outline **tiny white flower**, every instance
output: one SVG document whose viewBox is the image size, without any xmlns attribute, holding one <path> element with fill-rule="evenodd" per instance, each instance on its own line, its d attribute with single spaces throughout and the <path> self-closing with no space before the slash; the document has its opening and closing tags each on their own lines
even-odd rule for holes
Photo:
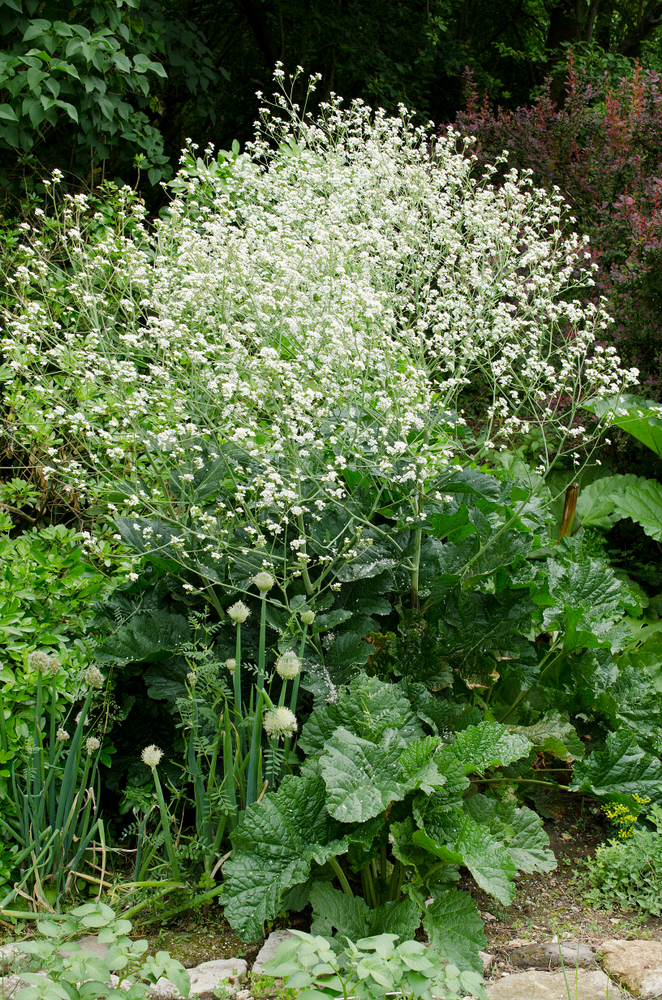
<svg viewBox="0 0 662 1000">
<path fill-rule="evenodd" d="M 164 753 L 155 745 L 149 745 L 142 750 L 141 757 L 144 764 L 153 769 L 158 766 Z"/>
<path fill-rule="evenodd" d="M 244 623 L 250 614 L 250 609 L 242 601 L 238 601 L 227 609 L 227 614 L 235 625 Z"/>
<path fill-rule="evenodd" d="M 191 687 L 195 686 L 197 678 L 196 671 L 189 671 L 186 676 L 188 682 Z"/>
<path fill-rule="evenodd" d="M 253 582 L 261 593 L 266 592 L 272 589 L 275 583 L 274 577 L 269 573 L 265 571 L 261 571 L 253 577 Z"/>
<path fill-rule="evenodd" d="M 276 663 L 276 670 L 279 675 L 286 680 L 295 678 L 299 674 L 301 667 L 301 662 L 294 652 L 288 651 L 279 657 Z"/>
<path fill-rule="evenodd" d="M 267 711 L 264 716 L 263 725 L 266 733 L 268 737 L 290 737 L 296 732 L 298 727 L 296 718 L 293 712 L 289 709 L 285 707 L 280 707 L 273 710 Z"/>
</svg>

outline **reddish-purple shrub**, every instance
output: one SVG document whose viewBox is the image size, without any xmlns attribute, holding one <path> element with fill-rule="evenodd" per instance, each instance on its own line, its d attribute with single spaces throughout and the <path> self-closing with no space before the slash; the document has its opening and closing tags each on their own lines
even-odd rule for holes
<svg viewBox="0 0 662 1000">
<path fill-rule="evenodd" d="M 569 202 L 578 227 L 591 238 L 593 257 L 599 267 L 595 288 L 607 298 L 615 321 L 610 334 L 625 361 L 641 368 L 642 387 L 646 394 L 662 396 L 662 81 L 657 74 L 636 69 L 632 77 L 620 79 L 614 87 L 607 77 L 601 89 L 591 84 L 583 73 L 576 70 L 570 59 L 566 101 L 560 108 L 551 100 L 549 83 L 534 105 L 510 111 L 499 108 L 494 112 L 485 100 L 481 101 L 471 75 L 467 74 L 467 106 L 457 117 L 453 128 L 476 139 L 471 151 L 477 156 L 479 165 L 492 162 L 506 149 L 508 167 L 531 170 L 536 183 L 546 187 L 558 186 Z"/>
</svg>

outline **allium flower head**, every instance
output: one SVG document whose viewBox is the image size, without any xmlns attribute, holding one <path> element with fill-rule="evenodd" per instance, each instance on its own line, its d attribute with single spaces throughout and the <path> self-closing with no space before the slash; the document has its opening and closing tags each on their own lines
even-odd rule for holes
<svg viewBox="0 0 662 1000">
<path fill-rule="evenodd" d="M 28 663 L 31 668 L 36 670 L 45 675 L 49 674 L 53 675 L 57 673 L 60 667 L 60 662 L 56 657 L 50 656 L 42 651 L 36 650 L 29 654 Z"/>
<path fill-rule="evenodd" d="M 276 670 L 280 676 L 286 680 L 295 678 L 299 674 L 301 667 L 301 663 L 299 659 L 293 651 L 288 651 L 279 657 L 276 663 Z"/>
<path fill-rule="evenodd" d="M 225 660 L 225 666 L 231 674 L 234 674 L 236 667 L 236 658 L 229 658 Z"/>
<path fill-rule="evenodd" d="M 296 718 L 293 712 L 289 709 L 285 707 L 279 707 L 265 713 L 263 721 L 263 726 L 268 737 L 289 737 L 295 734 L 298 727 Z"/>
<path fill-rule="evenodd" d="M 191 687 L 195 686 L 197 678 L 196 671 L 191 671 L 187 673 L 186 678 L 188 682 Z"/>
<path fill-rule="evenodd" d="M 96 752 L 100 747 L 100 742 L 98 738 L 94 736 L 89 736 L 85 742 L 85 747 L 88 754 Z"/>
<path fill-rule="evenodd" d="M 269 573 L 265 571 L 261 571 L 253 577 L 253 582 L 261 593 L 268 591 L 274 586 L 275 582 L 274 577 Z"/>
<path fill-rule="evenodd" d="M 244 623 L 250 614 L 250 609 L 242 601 L 238 601 L 227 609 L 227 614 L 235 625 Z"/>
<path fill-rule="evenodd" d="M 143 749 L 141 756 L 142 762 L 152 769 L 158 766 L 164 753 L 155 745 L 149 745 Z"/>
<path fill-rule="evenodd" d="M 95 666 L 93 665 L 88 667 L 84 674 L 84 679 L 89 688 L 94 689 L 99 689 L 103 687 L 104 683 L 104 678 L 102 672 Z"/>
<path fill-rule="evenodd" d="M 70 735 L 63 727 L 59 727 L 56 732 L 56 741 L 61 743 L 65 742 L 70 739 Z"/>
<path fill-rule="evenodd" d="M 307 610 L 301 614 L 301 621 L 306 625 L 310 625 L 314 622 L 315 618 L 315 613 L 311 610 Z"/>
</svg>

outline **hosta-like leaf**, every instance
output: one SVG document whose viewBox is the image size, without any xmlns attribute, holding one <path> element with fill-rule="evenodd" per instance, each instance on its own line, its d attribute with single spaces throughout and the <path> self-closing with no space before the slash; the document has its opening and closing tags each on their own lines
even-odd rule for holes
<svg viewBox="0 0 662 1000">
<path fill-rule="evenodd" d="M 326 811 L 326 791 L 321 778 L 312 775 L 303 777 L 287 776 L 276 793 L 267 795 L 260 803 L 249 806 L 243 821 L 232 835 L 233 854 L 225 866 L 224 910 L 226 918 L 244 940 L 255 940 L 263 935 L 264 920 L 273 919 L 280 909 L 281 897 L 285 890 L 306 880 L 312 860 L 322 865 L 331 857 L 345 852 L 348 844 L 347 831 Z"/>
<path fill-rule="evenodd" d="M 477 772 L 482 773 L 488 769 L 509 764 L 528 755 L 532 743 L 524 736 L 519 733 L 509 731 L 505 725 L 485 721 L 476 726 L 471 726 L 456 734 L 455 743 L 448 748 L 458 760 L 462 762 L 466 774 Z"/>
<path fill-rule="evenodd" d="M 397 729 L 405 741 L 424 735 L 423 730 L 409 702 L 396 685 L 383 682 L 374 677 L 369 678 L 363 673 L 338 690 L 336 701 L 314 711 L 302 731 L 298 744 L 308 756 L 323 751 L 326 742 L 337 728 L 342 726 L 359 736 L 375 742 L 387 728 Z"/>
<path fill-rule="evenodd" d="M 476 903 L 469 893 L 454 889 L 450 889 L 438 896 L 426 910 L 423 923 L 430 945 L 443 959 L 455 965 L 460 969 L 469 969 L 483 973 L 483 964 L 479 952 L 487 947 L 483 927 L 483 922 L 477 912 Z"/>
<path fill-rule="evenodd" d="M 338 728 L 327 742 L 325 753 L 320 757 L 321 770 L 327 791 L 327 809 L 333 817 L 345 823 L 361 823 L 381 813 L 391 802 L 400 800 L 411 790 L 422 787 L 429 790 L 444 783 L 432 759 L 437 740 L 421 740 L 418 754 L 411 748 L 407 749 L 401 736 L 394 730 L 388 730 L 378 745 L 366 740 L 343 728 Z"/>
<path fill-rule="evenodd" d="M 638 744 L 634 734 L 623 729 L 608 734 L 604 747 L 595 751 L 586 759 L 575 764 L 570 788 L 574 791 L 586 792 L 603 799 L 615 795 L 648 796 L 654 803 L 662 803 L 662 765 L 659 759 L 644 752 Z"/>
</svg>

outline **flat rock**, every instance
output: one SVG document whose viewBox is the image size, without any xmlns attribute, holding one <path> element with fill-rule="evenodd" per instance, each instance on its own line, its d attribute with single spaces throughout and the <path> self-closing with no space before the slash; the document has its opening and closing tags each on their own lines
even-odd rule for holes
<svg viewBox="0 0 662 1000">
<path fill-rule="evenodd" d="M 566 976 L 571 1000 L 626 1000 L 626 996 L 602 971 L 568 970 L 565 977 L 562 972 L 551 972 L 529 971 L 513 974 L 486 986 L 489 1000 L 569 1000 Z"/>
<path fill-rule="evenodd" d="M 223 985 L 232 994 L 237 992 L 239 986 L 238 977 L 247 971 L 247 962 L 242 959 L 234 958 L 228 959 L 208 961 L 188 970 L 191 984 L 190 996 L 212 997 L 212 991 Z M 165 978 L 161 978 L 150 990 L 149 995 L 154 1000 L 176 1000 L 181 996 L 174 984 Z"/>
<path fill-rule="evenodd" d="M 105 959 L 109 946 L 108 944 L 99 942 L 97 935 L 86 935 L 76 941 L 82 951 L 99 957 Z M 63 955 L 69 955 L 75 952 L 64 948 L 60 950 Z"/>
<path fill-rule="evenodd" d="M 269 934 L 264 944 L 258 954 L 253 965 L 251 975 L 258 976 L 262 974 L 264 965 L 274 958 L 278 945 L 284 941 L 291 940 L 294 936 L 287 930 L 277 930 Z"/>
<path fill-rule="evenodd" d="M 15 944 L 11 943 L 0 947 L 0 971 L 4 971 L 26 959 L 28 957 L 18 949 Z"/>
<path fill-rule="evenodd" d="M 509 952 L 509 962 L 515 967 L 524 969 L 537 968 L 551 968 L 564 967 L 567 972 L 578 968 L 596 968 L 595 956 L 592 950 L 586 945 L 576 942 L 565 941 L 560 944 L 552 942 L 538 944 L 534 943 L 512 948 Z"/>
<path fill-rule="evenodd" d="M 610 939 L 603 942 L 599 948 L 605 969 L 635 996 L 645 998 L 652 998 L 662 994 L 662 942 L 646 941 L 630 941 Z"/>
</svg>

